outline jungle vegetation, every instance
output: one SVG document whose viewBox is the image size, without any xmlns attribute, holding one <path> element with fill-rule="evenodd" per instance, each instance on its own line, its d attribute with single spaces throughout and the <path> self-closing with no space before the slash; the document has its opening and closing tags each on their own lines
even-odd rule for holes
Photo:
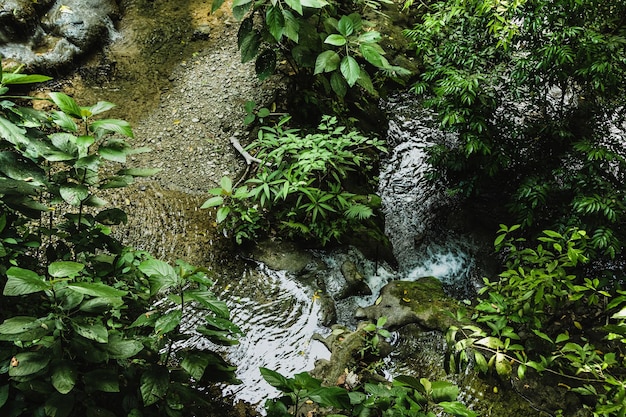
<svg viewBox="0 0 626 417">
<path fill-rule="evenodd" d="M 494 246 L 503 272 L 487 279 L 478 297 L 458 319 L 468 324 L 449 329 L 451 373 L 470 367 L 499 377 L 503 386 L 513 375 L 524 379 L 529 371 L 554 375 L 581 398 L 590 416 L 622 416 L 626 415 L 626 296 L 624 274 L 626 149 L 624 142 L 626 91 L 626 0 L 435 0 L 403 3 L 412 23 L 404 30 L 412 49 L 399 52 L 415 60 L 419 71 L 412 73 L 392 62 L 382 28 L 387 1 L 235 0 L 231 6 L 240 23 L 238 42 L 243 62 L 254 60 L 260 79 L 282 70 L 304 93 L 298 96 L 320 118 L 301 128 L 265 109 L 250 108 L 250 127 L 258 133 L 247 149 L 262 162 L 241 184 L 225 177 L 205 204 L 240 242 L 266 234 L 315 241 L 320 245 L 340 242 L 344 234 L 376 216 L 375 163 L 385 144 L 375 136 L 357 131 L 346 111 L 366 97 L 376 99 L 390 82 L 409 85 L 415 96 L 438 116 L 441 128 L 457 135 L 454 143 L 438 143 L 429 150 L 433 174 L 465 205 L 494 219 Z M 174 342 L 190 330 L 180 326 L 190 303 L 206 312 L 205 323 L 196 330 L 218 344 L 235 343 L 239 330 L 231 321 L 225 304 L 213 296 L 208 271 L 180 262 L 173 266 L 121 244 L 110 236 L 110 228 L 125 221 L 124 211 L 107 207 L 98 190 L 129 185 L 135 177 L 153 174 L 153 169 L 124 169 L 125 157 L 139 151 L 127 143 L 133 132 L 125 121 L 100 118 L 113 104 L 104 102 L 82 107 L 63 93 L 50 93 L 54 111 L 35 111 L 27 98 L 8 90 L 49 78 L 2 71 L 0 92 L 0 281 L 3 291 L 0 312 L 0 410 L 7 416 L 119 416 L 184 415 L 192 405 L 205 403 L 194 387 L 211 377 L 233 382 L 233 367 L 212 351 L 176 351 Z M 269 416 L 293 415 L 305 399 L 330 408 L 335 415 L 433 415 L 435 409 L 462 416 L 474 415 L 457 401 L 453 386 L 401 377 L 389 388 L 367 383 L 349 392 L 323 388 L 305 373 L 288 378 L 266 369 L 263 375 L 285 395 L 268 403 Z M 154 309 L 154 297 L 166 297 L 170 304 Z"/>
</svg>

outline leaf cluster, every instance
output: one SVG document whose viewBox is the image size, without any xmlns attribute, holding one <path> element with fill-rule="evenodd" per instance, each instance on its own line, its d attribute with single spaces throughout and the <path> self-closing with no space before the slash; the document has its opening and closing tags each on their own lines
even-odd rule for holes
<svg viewBox="0 0 626 417">
<path fill-rule="evenodd" d="M 296 374 L 293 378 L 287 378 L 277 372 L 261 367 L 261 372 L 265 380 L 284 394 L 280 398 L 267 400 L 265 405 L 268 417 L 277 417 L 298 416 L 306 403 L 325 409 L 325 415 L 332 417 L 346 416 L 363 417 L 374 415 L 390 416 L 433 417 L 436 411 L 443 411 L 454 416 L 474 417 L 478 415 L 457 400 L 459 388 L 451 383 L 443 381 L 430 381 L 425 378 L 418 379 L 414 377 L 402 375 L 395 378 L 393 382 L 388 384 L 364 382 L 351 390 L 337 386 L 322 386 L 321 381 L 312 377 L 307 373 Z"/>
<path fill-rule="evenodd" d="M 244 181 L 241 186 L 234 187 L 231 179 L 223 178 L 220 187 L 209 191 L 213 196 L 203 204 L 202 208 L 217 207 L 217 221 L 239 242 L 255 239 L 260 233 L 275 233 L 292 238 L 297 237 L 324 245 L 358 229 L 364 222 L 373 217 L 379 202 L 378 196 L 349 191 L 356 186 L 354 175 L 371 175 L 378 152 L 386 152 L 381 140 L 364 136 L 355 131 L 339 125 L 335 117 L 324 116 L 316 131 L 305 135 L 298 129 L 285 128 L 289 118 L 284 118 L 275 126 L 263 126 L 259 131 L 257 139 L 245 147 L 261 161 L 254 176 Z M 359 186 L 366 189 L 371 187 L 371 178 L 366 178 Z"/>
<path fill-rule="evenodd" d="M 110 236 L 111 226 L 125 221 L 127 215 L 119 208 L 107 208 L 98 191 L 130 184 L 135 177 L 150 175 L 156 171 L 149 169 L 114 169 L 108 165 L 125 162 L 127 156 L 141 150 L 131 148 L 124 138 L 132 137 L 130 126 L 123 120 L 94 118 L 114 106 L 109 102 L 100 102 L 92 106 L 80 106 L 70 97 L 61 93 L 50 93 L 51 112 L 18 105 L 33 98 L 8 96 L 8 85 L 45 81 L 48 77 L 2 72 L 0 87 L 0 283 L 2 290 L 0 310 L 0 412 L 4 416 L 130 416 L 134 417 L 158 415 L 182 416 L 186 407 L 207 403 L 195 388 L 201 380 L 234 381 L 234 368 L 213 351 L 200 349 L 176 350 L 174 345 L 194 333 L 202 335 L 215 344 L 234 344 L 240 331 L 229 319 L 229 309 L 211 293 L 212 282 L 203 270 L 179 261 L 175 268 L 144 253 L 126 247 Z M 204 323 L 195 329 L 185 327 L 188 314 L 204 313 Z"/>
<path fill-rule="evenodd" d="M 597 416 L 619 416 L 625 412 L 626 379 L 623 346 L 626 341 L 626 297 L 623 290 L 608 291 L 598 278 L 581 278 L 579 266 L 589 260 L 585 255 L 585 245 L 589 237 L 581 230 L 572 230 L 567 236 L 547 229 L 534 248 L 523 248 L 523 239 L 513 239 L 509 234 L 519 229 L 519 225 L 508 227 L 502 224 L 495 242 L 496 248 L 506 254 L 506 270 L 494 280 L 486 280 L 472 318 L 476 324 L 450 327 L 446 337 L 451 350 L 450 365 L 454 370 L 461 364 L 471 363 L 481 372 L 494 372 L 503 380 L 509 380 L 515 372 L 518 378 L 524 378 L 528 368 L 557 375 L 576 392 L 593 398 L 592 405 L 585 405 Z"/>
<path fill-rule="evenodd" d="M 468 196 L 482 196 L 490 207 L 506 206 L 513 221 L 536 234 L 547 228 L 562 231 L 572 226 L 587 230 L 594 238 L 590 243 L 598 256 L 615 257 L 621 253 L 624 240 L 624 176 L 626 169 L 623 126 L 626 91 L 626 25 L 622 17 L 626 12 L 626 2 L 622 0 L 610 2 L 557 0 L 495 2 L 482 0 L 460 2 L 438 1 L 429 3 L 417 24 L 405 33 L 412 41 L 423 71 L 413 88 L 437 114 L 442 128 L 459 135 L 455 144 L 439 144 L 430 150 L 430 158 L 440 176 L 447 181 L 451 191 Z"/>
<path fill-rule="evenodd" d="M 262 81 L 276 72 L 278 61 L 285 60 L 291 67 L 286 71 L 295 77 L 300 86 L 309 91 L 311 85 L 316 85 L 318 99 L 331 93 L 343 99 L 349 89 L 357 85 L 374 97 L 378 95 L 372 79 L 373 73 L 380 72 L 384 77 L 399 79 L 410 74 L 406 69 L 390 64 L 385 57 L 385 52 L 378 43 L 381 39 L 380 33 L 372 29 L 372 24 L 363 20 L 359 9 L 366 7 L 378 11 L 387 0 L 369 0 L 365 2 L 338 2 L 322 0 L 291 0 L 282 2 L 274 0 L 253 1 L 249 0 L 235 0 L 232 6 L 234 16 L 241 21 L 238 33 L 238 45 L 243 63 L 254 60 L 257 75 Z M 222 6 L 223 1 L 217 0 L 212 4 L 214 10 Z"/>
</svg>

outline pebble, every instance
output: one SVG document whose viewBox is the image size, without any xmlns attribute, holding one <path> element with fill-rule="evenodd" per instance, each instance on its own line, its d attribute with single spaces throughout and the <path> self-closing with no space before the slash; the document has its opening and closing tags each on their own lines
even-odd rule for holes
<svg viewBox="0 0 626 417">
<path fill-rule="evenodd" d="M 195 123 L 197 123 L 201 120 L 198 118 L 192 118 L 192 122 Z"/>
</svg>

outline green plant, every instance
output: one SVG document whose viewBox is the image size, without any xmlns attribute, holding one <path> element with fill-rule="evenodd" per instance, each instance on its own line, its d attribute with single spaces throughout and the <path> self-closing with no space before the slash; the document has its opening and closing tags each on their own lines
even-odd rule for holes
<svg viewBox="0 0 626 417">
<path fill-rule="evenodd" d="M 78 106 L 72 98 L 62 93 L 50 93 L 50 103 L 59 108 L 48 112 L 21 105 L 33 98 L 7 95 L 9 85 L 45 81 L 46 76 L 0 73 L 0 284 L 3 289 L 0 308 L 0 412 L 7 416 L 149 416 L 154 415 L 181 416 L 198 404 L 207 405 L 204 397 L 195 387 L 202 381 L 214 378 L 223 381 L 234 381 L 233 368 L 217 354 L 208 350 L 176 349 L 175 343 L 189 336 L 193 330 L 183 326 L 191 307 L 206 314 L 204 325 L 194 329 L 214 343 L 231 344 L 239 330 L 229 320 L 228 308 L 210 292 L 212 283 L 203 270 L 180 262 L 174 267 L 126 247 L 110 236 L 111 226 L 125 221 L 127 215 L 118 208 L 105 208 L 106 202 L 98 195 L 100 190 L 129 185 L 136 176 L 151 175 L 152 169 L 113 169 L 110 163 L 119 163 L 138 150 L 130 147 L 124 138 L 133 136 L 130 127 L 124 120 L 93 118 L 113 107 L 111 103 L 101 102 L 89 107 Z"/>
<path fill-rule="evenodd" d="M 296 374 L 293 378 L 287 378 L 276 372 L 262 367 L 261 372 L 265 380 L 284 394 L 280 398 L 266 400 L 265 406 L 269 417 L 303 416 L 307 406 L 317 406 L 325 409 L 325 415 L 331 417 L 348 416 L 363 417 L 372 415 L 389 416 L 434 417 L 437 409 L 454 416 L 475 417 L 477 414 L 466 408 L 461 402 L 457 401 L 458 388 L 449 382 L 439 381 L 432 382 L 424 378 L 419 379 L 408 376 L 397 376 L 392 383 L 366 383 L 351 390 L 336 386 L 322 386 L 321 381 L 312 377 L 307 373 Z"/>
<path fill-rule="evenodd" d="M 314 77 L 323 88 L 322 94 L 333 92 L 340 97 L 345 97 L 348 88 L 357 84 L 374 97 L 377 93 L 370 76 L 372 70 L 380 70 L 390 77 L 406 76 L 410 73 L 403 68 L 391 65 L 385 57 L 385 53 L 378 43 L 381 38 L 380 33 L 371 29 L 372 24 L 363 20 L 360 12 L 364 7 L 379 11 L 381 4 L 390 2 L 375 0 L 348 2 L 328 2 L 324 0 L 292 0 L 281 2 L 270 0 L 257 1 L 247 0 L 235 0 L 232 6 L 234 16 L 241 21 L 238 33 L 238 45 L 243 63 L 255 59 L 256 73 L 261 80 L 275 73 L 279 56 L 288 62 L 291 73 L 299 78 L 302 86 L 308 89 Z M 212 9 L 216 10 L 223 4 L 223 0 L 214 0 Z"/>
<path fill-rule="evenodd" d="M 324 116 L 315 132 L 302 135 L 299 129 L 285 129 L 289 117 L 284 118 L 274 127 L 264 126 L 260 129 L 257 139 L 247 146 L 247 150 L 256 151 L 256 158 L 262 161 L 254 177 L 245 180 L 241 186 L 233 187 L 232 180 L 225 178 L 221 180 L 221 187 L 209 191 L 213 196 L 203 204 L 201 208 L 218 207 L 217 220 L 239 242 L 256 238 L 262 231 L 266 233 L 274 232 L 291 237 L 299 237 L 325 245 L 332 240 L 338 240 L 348 232 L 357 230 L 364 221 L 372 217 L 380 199 L 374 195 L 351 192 L 351 188 L 372 188 L 370 177 L 358 184 L 351 174 L 370 175 L 377 152 L 384 152 L 383 142 L 374 138 L 369 138 L 338 124 L 336 117 Z"/>
<path fill-rule="evenodd" d="M 554 0 L 493 2 L 485 0 L 472 0 L 461 2 L 439 1 L 418 4 L 424 10 L 413 29 L 405 31 L 414 46 L 423 70 L 413 88 L 437 114 L 442 128 L 458 135 L 457 143 L 440 143 L 430 149 L 430 159 L 435 167 L 433 174 L 447 181 L 451 192 L 467 196 L 480 196 L 481 205 L 492 208 L 507 207 L 512 221 L 518 223 L 532 235 L 548 228 L 561 232 L 573 227 L 586 230 L 591 237 L 592 256 L 616 257 L 623 249 L 626 196 L 623 184 L 626 167 L 623 139 L 616 132 L 623 122 L 626 92 L 626 25 L 622 17 L 626 12 L 626 0 L 609 2 Z"/>
<path fill-rule="evenodd" d="M 523 379 L 528 368 L 557 375 L 572 386 L 572 391 L 595 398 L 593 406 L 585 405 L 597 416 L 618 416 L 626 414 L 626 386 L 625 361 L 622 351 L 626 338 L 626 293 L 618 289 L 611 291 L 602 288 L 600 280 L 580 277 L 581 264 L 587 261 L 585 243 L 588 237 L 583 231 L 573 230 L 565 236 L 547 229 L 535 248 L 519 248 L 524 241 L 510 236 L 519 226 L 506 227 L 502 224 L 494 246 L 506 254 L 506 270 L 495 280 L 486 280 L 472 318 L 477 323 L 451 327 L 446 336 L 452 351 L 450 359 L 451 368 L 456 369 L 458 365 L 471 362 L 481 372 L 494 372 L 505 381 L 515 373 Z M 487 329 L 478 326 L 485 324 Z"/>
<path fill-rule="evenodd" d="M 391 338 L 391 333 L 383 327 L 387 321 L 387 317 L 381 316 L 376 323 L 369 323 L 361 329 L 364 333 L 363 338 L 365 344 L 361 350 L 362 359 L 367 353 L 375 356 L 380 356 L 380 342 Z"/>
</svg>

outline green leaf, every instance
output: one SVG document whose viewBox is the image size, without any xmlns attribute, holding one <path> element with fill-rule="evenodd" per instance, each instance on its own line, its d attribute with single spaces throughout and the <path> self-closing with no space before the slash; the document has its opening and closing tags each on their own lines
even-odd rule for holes
<svg viewBox="0 0 626 417">
<path fill-rule="evenodd" d="M 445 401 L 443 402 L 439 402 L 438 404 L 445 412 L 454 416 L 463 417 L 476 417 L 479 415 L 475 412 L 470 410 L 462 403 L 458 401 L 449 402 Z"/>
<path fill-rule="evenodd" d="M 335 51 L 331 50 L 327 50 L 318 55 L 316 59 L 315 66 L 314 75 L 324 72 L 330 72 L 336 70 L 339 66 L 341 58 Z"/>
<path fill-rule="evenodd" d="M 512 372 L 512 365 L 503 353 L 497 352 L 495 356 L 495 367 L 497 374 L 505 379 L 509 378 Z"/>
<path fill-rule="evenodd" d="M 73 390 L 77 380 L 77 373 L 75 365 L 71 361 L 62 360 L 52 366 L 51 382 L 55 389 L 61 394 L 67 394 Z"/>
<path fill-rule="evenodd" d="M 16 84 L 26 84 L 43 82 L 51 80 L 52 78 L 48 76 L 43 75 L 31 74 L 9 73 L 3 72 L 1 78 L 1 84 L 7 85 Z"/>
<path fill-rule="evenodd" d="M 266 21 L 267 29 L 277 42 L 280 42 L 281 38 L 282 38 L 285 24 L 283 15 L 280 8 L 271 6 L 266 9 Z"/>
<path fill-rule="evenodd" d="M 299 43 L 300 24 L 297 18 L 290 11 L 286 9 L 282 9 L 282 12 L 284 20 L 284 24 L 283 33 L 287 38 L 296 43 Z M 293 0 L 293 2 L 298 2 L 298 0 Z"/>
<path fill-rule="evenodd" d="M 313 401 L 325 407 L 334 407 L 340 409 L 350 409 L 351 407 L 350 398 L 346 389 L 339 387 L 321 387 L 308 393 L 308 397 Z"/>
<path fill-rule="evenodd" d="M 140 271 L 149 277 L 149 279 L 151 290 L 151 295 L 154 295 L 161 291 L 166 290 L 177 285 L 179 281 L 179 277 L 174 268 L 167 263 L 166 262 L 154 259 L 149 259 L 142 262 L 139 266 Z"/>
<path fill-rule="evenodd" d="M 118 171 L 117 175 L 126 175 L 136 177 L 149 177 L 158 173 L 163 169 L 157 168 L 128 168 L 130 169 L 125 169 Z"/>
<path fill-rule="evenodd" d="M 165 398 L 169 385 L 169 374 L 167 368 L 159 366 L 154 366 L 142 374 L 140 380 L 140 390 L 144 406 L 149 406 Z"/>
<path fill-rule="evenodd" d="M 114 143 L 99 147 L 98 149 L 98 154 L 103 158 L 107 160 L 120 163 L 126 163 L 126 158 L 129 153 L 125 146 L 124 146 L 119 143 Z M 123 178 L 128 176 L 124 176 Z"/>
<path fill-rule="evenodd" d="M 38 318 L 26 316 L 16 316 L 5 320 L 0 326 L 0 334 L 6 335 L 7 334 L 16 334 L 23 333 L 30 330 L 41 326 L 41 323 Z"/>
<path fill-rule="evenodd" d="M 345 37 L 339 34 L 330 34 L 323 42 L 334 46 L 341 46 L 346 45 L 347 41 Z"/>
<path fill-rule="evenodd" d="M 337 72 L 332 72 L 330 80 L 331 86 L 336 95 L 343 98 L 346 94 L 348 89 L 348 85 L 344 77 Z"/>
<path fill-rule="evenodd" d="M 219 206 L 223 204 L 225 199 L 221 196 L 214 196 L 205 201 L 200 208 L 203 209 Z"/>
<path fill-rule="evenodd" d="M 75 206 L 79 206 L 81 202 L 85 200 L 89 195 L 89 191 L 87 187 L 83 185 L 79 184 L 65 184 L 60 187 L 60 194 L 64 201 L 71 205 Z"/>
<path fill-rule="evenodd" d="M 118 208 L 112 208 L 100 211 L 95 217 L 96 221 L 102 224 L 107 225 L 116 225 L 123 224 L 127 223 L 128 219 L 126 212 Z"/>
<path fill-rule="evenodd" d="M 9 384 L 0 386 L 0 409 L 5 405 L 8 399 L 9 395 Z"/>
<path fill-rule="evenodd" d="M 80 108 L 74 100 L 66 94 L 58 92 L 50 92 L 49 95 L 54 103 L 65 113 L 73 117 L 80 119 L 82 118 L 82 113 Z"/>
<path fill-rule="evenodd" d="M 298 14 L 303 15 L 303 11 L 302 7 L 301 0 L 285 0 L 285 3 L 291 8 L 298 13 Z"/>
<path fill-rule="evenodd" d="M 165 334 L 170 332 L 175 329 L 179 325 L 182 318 L 182 312 L 179 308 L 168 312 L 160 317 L 156 320 L 154 329 L 157 334 Z"/>
<path fill-rule="evenodd" d="M 81 336 L 99 343 L 108 343 L 108 332 L 107 328 L 103 325 L 99 323 L 83 323 L 76 321 L 72 321 L 71 324 L 73 329 Z"/>
<path fill-rule="evenodd" d="M 43 352 L 22 352 L 24 353 L 19 353 L 14 356 L 15 359 L 10 366 L 8 371 L 9 377 L 20 377 L 34 374 L 42 370 L 47 367 L 51 359 L 51 355 Z"/>
<path fill-rule="evenodd" d="M 183 352 L 184 357 L 181 363 L 181 367 L 188 372 L 191 377 L 198 381 L 202 378 L 207 367 L 211 361 L 212 352 L 193 351 L 189 352 Z"/>
<path fill-rule="evenodd" d="M 364 58 L 370 63 L 375 66 L 379 68 L 389 68 L 389 63 L 385 57 L 380 53 L 379 48 L 373 46 L 369 44 L 362 44 L 359 48 Z"/>
<path fill-rule="evenodd" d="M 113 108 L 117 106 L 113 103 L 104 101 L 100 101 L 95 104 L 95 105 L 88 107 L 88 109 L 91 113 L 93 115 L 101 114 L 102 113 L 112 109 Z"/>
<path fill-rule="evenodd" d="M 106 133 L 117 133 L 130 138 L 134 137 L 131 126 L 127 121 L 118 119 L 105 119 L 92 122 L 90 126 L 90 130 L 98 135 Z"/>
<path fill-rule="evenodd" d="M 124 339 L 121 335 L 117 334 L 111 334 L 109 338 L 106 349 L 112 359 L 125 359 L 130 358 L 134 356 L 142 350 L 143 350 L 144 346 L 140 341 L 131 339 Z"/>
<path fill-rule="evenodd" d="M 10 267 L 6 273 L 8 278 L 3 293 L 6 296 L 16 296 L 29 294 L 47 290 L 51 288 L 50 284 L 43 280 L 45 279 L 32 271 L 16 267 Z"/>
<path fill-rule="evenodd" d="M 345 16 L 342 16 L 338 23 L 337 30 L 338 28 L 339 33 L 345 37 L 347 37 L 351 35 L 354 31 L 354 24 L 352 20 L 349 16 L 343 15 Z"/>
<path fill-rule="evenodd" d="M 218 224 L 223 222 L 227 217 L 230 212 L 231 208 L 227 206 L 223 206 L 218 209 L 216 216 L 216 221 Z"/>
<path fill-rule="evenodd" d="M 225 0 L 213 0 L 212 2 L 211 9 L 211 13 L 213 13 L 219 9 L 223 4 Z"/>
<path fill-rule="evenodd" d="M 67 131 L 75 133 L 78 132 L 78 126 L 72 117 L 65 113 L 60 111 L 53 111 L 52 116 L 53 122 L 60 127 Z"/>
<path fill-rule="evenodd" d="M 121 297 L 126 295 L 127 291 L 120 290 L 107 285 L 103 283 L 93 282 L 77 282 L 73 283 L 69 283 L 66 287 L 79 293 L 96 297 L 103 297 L 107 298 L 112 297 Z"/>
<path fill-rule="evenodd" d="M 273 74 L 274 74 L 276 67 L 276 63 L 277 57 L 275 52 L 271 49 L 266 49 L 261 53 L 259 54 L 255 62 L 255 72 L 260 81 L 264 80 Z"/>
<path fill-rule="evenodd" d="M 113 369 L 98 369 L 96 370 L 85 373 L 83 377 L 86 391 L 91 392 L 97 391 L 113 393 L 120 392 L 118 373 Z"/>
<path fill-rule="evenodd" d="M 433 401 L 437 402 L 448 401 L 455 401 L 458 395 L 459 389 L 456 385 L 446 381 L 434 381 L 430 383 L 432 392 L 431 394 Z"/>
<path fill-rule="evenodd" d="M 278 372 L 268 369 L 269 368 L 260 367 L 260 372 L 263 377 L 267 383 L 276 388 L 284 392 L 289 392 L 293 391 L 293 382 L 289 380 Z"/>
<path fill-rule="evenodd" d="M 351 87 L 355 84 L 358 79 L 360 75 L 360 66 L 354 58 L 350 56 L 347 56 L 342 59 L 340 66 L 340 70 L 342 74 L 346 80 L 349 86 Z"/>
<path fill-rule="evenodd" d="M 59 278 L 73 277 L 79 273 L 84 269 L 85 265 L 81 263 L 70 261 L 56 261 L 51 263 L 48 267 L 48 272 L 52 277 Z"/>
<path fill-rule="evenodd" d="M 301 6 L 306 7 L 320 9 L 324 7 L 329 3 L 324 0 L 301 0 Z"/>
<path fill-rule="evenodd" d="M 102 313 L 122 306 L 124 303 L 123 299 L 119 297 L 96 297 L 83 301 L 80 305 L 79 310 L 83 312 L 90 313 Z"/>
</svg>

